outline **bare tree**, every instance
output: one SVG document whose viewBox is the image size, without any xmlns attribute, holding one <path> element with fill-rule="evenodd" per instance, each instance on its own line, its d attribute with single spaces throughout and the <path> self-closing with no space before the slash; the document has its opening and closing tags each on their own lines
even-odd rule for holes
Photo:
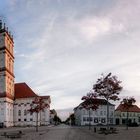
<svg viewBox="0 0 140 140">
<path fill-rule="evenodd" d="M 122 86 L 120 86 L 121 82 L 122 81 L 117 80 L 117 77 L 115 76 L 111 76 L 111 73 L 110 73 L 106 76 L 105 77 L 102 73 L 101 78 L 98 79 L 96 83 L 96 84 L 93 85 L 93 90 L 96 91 L 94 92 L 98 94 L 98 96 L 102 97 L 107 100 L 107 130 L 109 130 L 109 100 L 113 100 L 114 101 L 119 100 L 118 96 L 122 89 Z"/>
<path fill-rule="evenodd" d="M 96 110 L 98 108 L 99 104 L 97 97 L 97 94 L 96 94 L 91 91 L 87 94 L 87 95 L 82 97 L 83 102 L 84 101 L 81 105 L 82 105 L 82 108 L 84 108 L 88 110 L 89 112 L 89 131 L 91 128 L 91 123 L 90 110 Z"/>
<path fill-rule="evenodd" d="M 125 110 L 126 108 L 127 115 L 126 124 L 126 128 L 128 131 L 128 117 L 129 119 L 128 114 L 130 108 L 134 106 L 133 105 L 136 101 L 134 97 L 126 97 L 128 98 L 124 98 L 121 102 L 122 105 Z"/>
<path fill-rule="evenodd" d="M 41 97 L 36 97 L 35 100 L 32 101 L 31 108 L 28 110 L 31 114 L 36 113 L 36 132 L 38 132 L 38 116 L 41 111 L 44 111 L 44 109 L 49 107 L 49 104 L 45 103 L 44 99 Z"/>
</svg>

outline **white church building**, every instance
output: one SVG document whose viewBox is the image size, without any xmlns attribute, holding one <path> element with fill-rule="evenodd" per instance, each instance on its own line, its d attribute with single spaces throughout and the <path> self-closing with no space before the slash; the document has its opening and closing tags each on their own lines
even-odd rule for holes
<svg viewBox="0 0 140 140">
<path fill-rule="evenodd" d="M 9 32 L 4 23 L 4 25 L 3 26 L 1 20 L 0 23 L 0 125 L 2 125 L 6 127 L 13 126 L 19 126 L 36 125 L 36 115 L 35 113 L 31 114 L 27 111 L 29 110 L 33 100 L 37 97 L 41 97 L 49 106 L 51 101 L 49 96 L 40 96 L 35 93 L 34 92 L 26 83 L 16 83 L 15 85 L 14 78 L 15 78 L 14 73 L 14 41 L 12 36 Z M 41 111 L 38 120 L 38 125 L 45 125 L 49 124 L 50 118 L 50 108 L 45 108 L 45 109 L 42 113 Z"/>
</svg>

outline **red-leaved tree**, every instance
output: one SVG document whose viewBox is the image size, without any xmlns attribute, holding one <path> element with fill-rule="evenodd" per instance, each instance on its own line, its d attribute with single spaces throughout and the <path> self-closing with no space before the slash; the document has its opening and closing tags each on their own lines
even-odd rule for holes
<svg viewBox="0 0 140 140">
<path fill-rule="evenodd" d="M 49 107 L 49 104 L 46 103 L 42 97 L 37 97 L 32 101 L 31 108 L 28 110 L 31 114 L 36 113 L 36 132 L 38 132 L 38 116 L 41 111 L 44 111 L 44 109 Z"/>
<path fill-rule="evenodd" d="M 84 101 L 81 105 L 81 108 L 84 108 L 89 111 L 89 131 L 91 128 L 91 121 L 90 114 L 90 110 L 96 110 L 98 108 L 99 104 L 97 97 L 97 94 L 92 92 L 91 90 L 88 94 L 87 92 L 87 95 L 82 97 L 83 102 Z"/>
<path fill-rule="evenodd" d="M 107 131 L 109 128 L 109 100 L 113 100 L 114 101 L 119 100 L 119 97 L 118 96 L 122 89 L 122 86 L 120 85 L 121 83 L 122 82 L 118 80 L 116 76 L 112 76 L 110 72 L 107 76 L 105 76 L 102 74 L 101 78 L 98 79 L 96 83 L 96 84 L 93 85 L 93 90 L 96 91 L 94 92 L 98 94 L 98 96 L 102 97 L 107 100 Z"/>
<path fill-rule="evenodd" d="M 124 98 L 121 102 L 122 105 L 125 110 L 126 110 L 127 114 L 126 124 L 126 128 L 128 131 L 128 113 L 130 108 L 134 106 L 133 105 L 136 101 L 134 97 L 126 97 L 128 98 Z"/>
</svg>

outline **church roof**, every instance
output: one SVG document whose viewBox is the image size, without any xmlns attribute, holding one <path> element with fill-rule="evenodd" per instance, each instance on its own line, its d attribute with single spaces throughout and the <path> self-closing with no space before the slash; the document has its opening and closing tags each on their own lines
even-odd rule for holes
<svg viewBox="0 0 140 140">
<path fill-rule="evenodd" d="M 15 99 L 22 98 L 26 98 L 37 97 L 38 95 L 34 93 L 34 91 L 25 83 L 16 83 L 15 86 Z"/>
<path fill-rule="evenodd" d="M 128 112 L 140 112 L 140 108 L 136 105 L 132 105 L 128 110 Z M 125 105 L 121 104 L 116 108 L 116 111 L 127 112 L 127 109 L 123 106 Z"/>
</svg>

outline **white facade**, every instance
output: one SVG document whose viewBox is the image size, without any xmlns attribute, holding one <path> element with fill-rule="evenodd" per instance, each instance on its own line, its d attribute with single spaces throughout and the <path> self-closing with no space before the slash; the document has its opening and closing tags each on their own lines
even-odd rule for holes
<svg viewBox="0 0 140 140">
<path fill-rule="evenodd" d="M 14 101 L 8 98 L 0 98 L 0 123 L 3 123 L 3 125 L 9 127 L 9 126 L 13 126 L 13 116 L 14 118 L 13 113 L 13 105 Z"/>
<path fill-rule="evenodd" d="M 86 108 L 81 108 L 80 104 L 78 107 L 74 109 L 75 121 L 76 125 L 89 125 L 89 123 L 92 125 L 102 124 L 105 125 L 107 124 L 107 105 L 99 105 L 98 109 L 94 111 L 90 109 L 90 112 L 89 114 L 89 110 L 85 109 Z M 113 105 L 109 105 L 109 124 L 113 124 L 115 123 L 114 116 L 115 106 Z"/>
<path fill-rule="evenodd" d="M 38 114 L 34 113 L 32 114 L 28 111 L 31 107 L 32 101 L 36 98 L 21 98 L 23 99 L 19 99 L 15 100 L 14 105 L 14 125 L 17 126 L 35 126 L 37 121 L 36 119 L 37 119 L 36 115 Z M 50 110 L 49 108 L 45 108 L 44 111 L 41 111 L 38 116 L 38 125 L 48 125 L 50 120 L 49 116 Z M 47 101 L 46 99 L 46 103 L 49 104 L 50 104 L 48 99 Z"/>
</svg>

